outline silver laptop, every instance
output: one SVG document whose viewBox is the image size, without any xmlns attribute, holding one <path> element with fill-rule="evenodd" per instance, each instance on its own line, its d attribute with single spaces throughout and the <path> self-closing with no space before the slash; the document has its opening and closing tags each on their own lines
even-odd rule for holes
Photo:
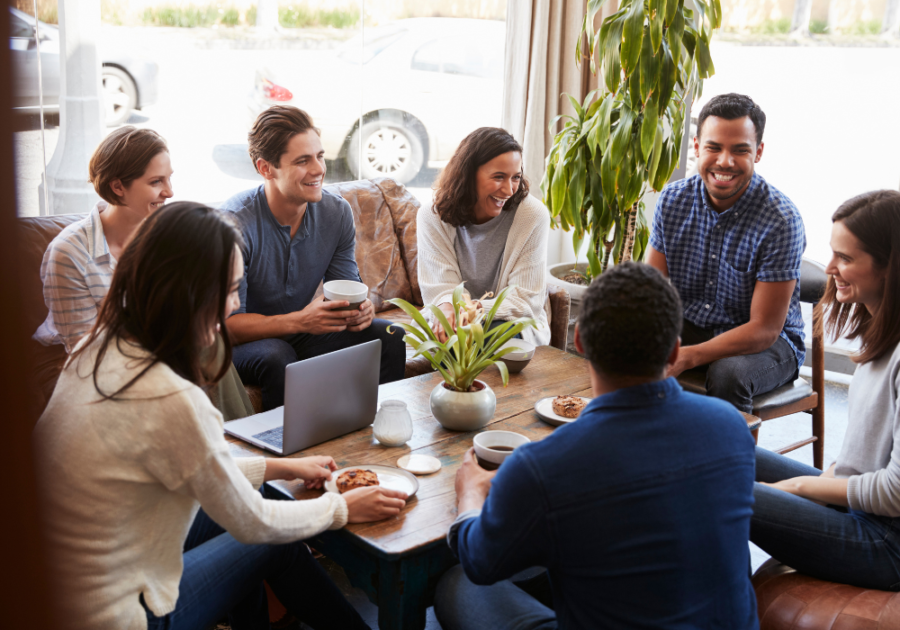
<svg viewBox="0 0 900 630">
<path fill-rule="evenodd" d="M 280 455 L 287 455 L 367 426 L 373 422 L 377 409 L 381 351 L 381 340 L 369 342 L 291 364 L 286 367 L 285 384 L 285 405 L 269 411 L 226 423 L 225 432 L 261 448 Z"/>
</svg>

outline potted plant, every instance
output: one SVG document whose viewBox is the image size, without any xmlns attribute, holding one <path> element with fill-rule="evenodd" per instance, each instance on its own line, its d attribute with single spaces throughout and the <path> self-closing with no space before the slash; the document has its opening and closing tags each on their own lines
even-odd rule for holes
<svg viewBox="0 0 900 630">
<path fill-rule="evenodd" d="M 489 312 L 485 315 L 484 311 L 468 300 L 461 283 L 451 295 L 456 322 L 463 323 L 454 330 L 442 311 L 434 305 L 427 306 L 441 324 L 447 339 L 442 344 L 421 312 L 403 299 L 395 298 L 387 301 L 404 310 L 413 319 L 413 324 L 400 323 L 392 325 L 401 327 L 406 333 L 403 340 L 414 348 L 417 356 L 425 356 L 436 370 L 440 372 L 444 380 L 433 389 L 430 399 L 431 413 L 447 429 L 462 431 L 476 430 L 486 425 L 496 410 L 496 397 L 492 389 L 477 377 L 489 366 L 496 365 L 500 371 L 504 387 L 508 384 L 509 374 L 507 366 L 499 358 L 519 348 L 502 346 L 528 326 L 538 327 L 535 319 L 519 318 L 491 328 L 496 313 L 512 285 L 500 292 Z"/>
<path fill-rule="evenodd" d="M 541 187 L 544 201 L 556 223 L 565 231 L 572 230 L 576 255 L 587 240 L 586 263 L 573 269 L 564 264 L 550 271 L 557 278 L 573 271 L 587 283 L 611 264 L 643 258 L 649 237 L 649 225 L 642 200 L 647 190 L 661 191 L 679 162 L 688 97 L 695 99 L 701 95 L 702 80 L 715 74 L 709 47 L 712 31 L 721 25 L 721 0 L 694 0 L 696 12 L 686 9 L 683 0 L 622 0 L 618 11 L 604 20 L 598 33 L 593 27 L 594 17 L 607 0 L 589 0 L 576 50 L 576 64 L 589 59 L 591 73 L 603 72 L 603 86 L 587 95 L 582 104 L 568 94 L 576 116 L 559 116 L 551 124 L 551 130 L 560 118 L 567 120 L 563 128 L 554 138 Z"/>
</svg>

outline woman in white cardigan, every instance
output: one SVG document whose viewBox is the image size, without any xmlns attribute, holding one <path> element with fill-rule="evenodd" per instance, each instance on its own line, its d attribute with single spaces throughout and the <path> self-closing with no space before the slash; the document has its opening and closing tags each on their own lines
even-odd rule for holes
<svg viewBox="0 0 900 630">
<path fill-rule="evenodd" d="M 480 300 L 485 310 L 490 310 L 498 293 L 508 286 L 514 285 L 495 315 L 495 321 L 507 321 L 522 317 L 534 318 L 540 326 L 536 329 L 528 328 L 522 331 L 523 338 L 537 345 L 547 345 L 551 339 L 547 316 L 546 255 L 550 216 L 545 206 L 528 192 L 528 183 L 522 172 L 522 148 L 510 134 L 503 129 L 484 127 L 476 130 L 463 140 L 436 183 L 433 207 L 422 207 L 417 214 L 418 268 L 419 282 L 425 304 L 436 304 L 454 325 L 451 298 L 454 288 L 462 281 L 474 301 L 489 294 L 493 295 Z M 435 323 L 435 332 L 441 338 L 444 334 L 439 324 Z"/>
<path fill-rule="evenodd" d="M 269 627 L 263 579 L 292 614 L 316 628 L 367 628 L 301 541 L 325 530 L 396 515 L 405 503 L 405 494 L 376 487 L 302 501 L 266 500 L 257 491 L 264 481 L 303 479 L 308 487 L 320 487 L 336 468 L 332 458 L 324 456 L 297 459 L 233 458 L 223 435 L 222 417 L 206 397 L 200 352 L 214 342 L 228 315 L 239 305 L 238 290 L 243 273 L 239 231 L 217 212 L 200 204 L 181 202 L 165 206 L 147 218 L 122 254 L 94 327 L 74 349 L 33 437 L 38 457 L 48 536 L 64 614 L 73 628 L 96 630 L 206 628 L 228 612 L 234 629 Z M 223 376 L 231 364 L 231 347 L 225 334 L 226 360 L 213 381 Z"/>
</svg>

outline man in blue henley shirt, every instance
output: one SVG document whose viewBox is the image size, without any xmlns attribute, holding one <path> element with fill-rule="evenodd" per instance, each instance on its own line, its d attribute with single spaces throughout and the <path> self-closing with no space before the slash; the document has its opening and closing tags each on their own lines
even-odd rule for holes
<svg viewBox="0 0 900 630">
<path fill-rule="evenodd" d="M 749 536 L 755 461 L 755 444 L 740 413 L 725 401 L 684 392 L 674 378 L 665 378 L 666 368 L 678 359 L 682 309 L 677 292 L 654 267 L 631 262 L 613 267 L 594 280 L 585 295 L 574 342 L 588 360 L 594 398 L 573 423 L 559 427 L 547 438 L 517 448 L 496 473 L 482 470 L 469 450 L 456 476 L 458 515 L 448 534 L 448 542 L 461 561 L 440 580 L 434 609 L 443 630 L 481 629 L 703 629 L 742 630 L 758 628 L 755 597 L 749 578 Z M 548 570 L 523 582 L 512 576 L 534 566 Z"/>
<path fill-rule="evenodd" d="M 326 168 L 320 136 L 310 117 L 304 111 L 288 106 L 273 106 L 259 115 L 249 135 L 249 153 L 265 182 L 257 188 L 237 194 L 224 203 L 221 209 L 234 214 L 244 236 L 245 275 L 240 288 L 241 306 L 226 322 L 234 343 L 233 361 L 244 383 L 261 385 L 264 411 L 283 405 L 285 368 L 288 364 L 376 339 L 382 342 L 380 382 L 385 383 L 404 378 L 406 348 L 401 335 L 387 333 L 388 321 L 374 318 L 373 304 L 367 299 L 357 311 L 335 310 L 348 306 L 348 302 L 313 298 L 321 280 L 361 280 L 355 257 L 355 230 L 351 207 L 342 197 L 322 189 Z"/>
</svg>

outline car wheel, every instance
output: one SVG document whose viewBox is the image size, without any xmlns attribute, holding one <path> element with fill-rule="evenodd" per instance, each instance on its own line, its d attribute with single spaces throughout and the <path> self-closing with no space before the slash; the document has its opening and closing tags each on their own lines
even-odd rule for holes
<svg viewBox="0 0 900 630">
<path fill-rule="evenodd" d="M 131 77 L 124 71 L 118 68 L 110 66 L 103 66 L 101 75 L 105 118 L 105 124 L 109 127 L 122 125 L 129 118 L 137 103 L 137 89 Z"/>
<path fill-rule="evenodd" d="M 373 120 L 366 123 L 351 135 L 346 156 L 347 165 L 356 178 L 367 179 L 382 177 L 388 177 L 404 185 L 414 179 L 424 165 L 424 156 L 422 142 L 416 130 L 396 121 Z M 358 160 L 360 135 L 362 136 L 362 160 Z"/>
</svg>

